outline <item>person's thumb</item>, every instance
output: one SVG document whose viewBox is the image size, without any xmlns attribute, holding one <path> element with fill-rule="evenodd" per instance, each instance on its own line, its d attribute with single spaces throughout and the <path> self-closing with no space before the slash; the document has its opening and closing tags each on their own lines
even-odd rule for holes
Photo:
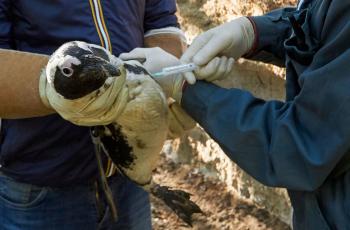
<svg viewBox="0 0 350 230">
<path fill-rule="evenodd" d="M 184 79 L 188 82 L 186 83 L 193 84 L 196 82 L 196 78 L 193 72 L 185 72 L 183 75 Z"/>
<path fill-rule="evenodd" d="M 144 50 L 139 48 L 136 48 L 131 51 L 132 52 L 127 53 L 123 53 L 119 55 L 119 58 L 123 60 L 141 59 L 146 59 L 146 54 Z"/>
</svg>

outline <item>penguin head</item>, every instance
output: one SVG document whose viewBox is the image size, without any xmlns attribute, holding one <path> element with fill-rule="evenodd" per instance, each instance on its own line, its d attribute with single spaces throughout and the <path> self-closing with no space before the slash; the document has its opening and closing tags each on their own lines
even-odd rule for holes
<svg viewBox="0 0 350 230">
<path fill-rule="evenodd" d="M 46 68 L 46 72 L 48 83 L 52 84 L 57 93 L 70 100 L 77 99 L 85 96 L 102 87 L 108 79 L 120 76 L 121 72 L 118 65 L 119 63 L 115 61 L 116 57 L 114 57 L 105 49 L 99 46 L 79 41 L 73 41 L 64 44 L 52 54 Z"/>
</svg>

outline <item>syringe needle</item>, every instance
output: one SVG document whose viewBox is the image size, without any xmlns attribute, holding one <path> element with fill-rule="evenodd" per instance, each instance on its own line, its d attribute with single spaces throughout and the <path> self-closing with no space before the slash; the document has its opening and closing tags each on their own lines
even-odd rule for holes
<svg viewBox="0 0 350 230">
<path fill-rule="evenodd" d="M 197 67 L 198 66 L 193 63 L 189 63 L 187 64 L 182 64 L 180 65 L 163 68 L 162 71 L 155 73 L 152 74 L 152 76 L 157 77 L 167 76 L 170 75 L 183 73 L 193 71 L 197 68 Z"/>
</svg>

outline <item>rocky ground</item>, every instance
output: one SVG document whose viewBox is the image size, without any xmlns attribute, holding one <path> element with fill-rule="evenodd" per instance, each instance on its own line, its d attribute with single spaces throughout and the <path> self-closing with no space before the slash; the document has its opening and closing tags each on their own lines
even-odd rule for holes
<svg viewBox="0 0 350 230">
<path fill-rule="evenodd" d="M 296 5 L 297 0 L 258 0 L 260 1 L 252 0 L 177 0 L 178 16 L 182 28 L 185 32 L 190 43 L 199 33 L 242 15 L 248 16 L 255 15 L 261 15 L 274 9 L 286 6 Z"/>
<path fill-rule="evenodd" d="M 162 156 L 161 165 L 154 173 L 155 180 L 164 185 L 189 192 L 193 195 L 191 199 L 200 206 L 204 214 L 194 214 L 193 229 L 200 230 L 290 230 L 289 226 L 275 217 L 272 216 L 264 209 L 259 208 L 254 205 L 239 198 L 226 190 L 226 186 L 221 182 L 205 177 L 189 165 L 180 164 L 176 164 Z M 156 230 L 180 230 L 191 229 L 191 227 L 182 222 L 162 201 L 152 197 L 151 199 L 152 203 L 153 227 Z"/>
<path fill-rule="evenodd" d="M 178 189 L 182 189 L 193 194 L 192 199 L 200 206 L 205 215 L 196 214 L 194 217 L 193 229 L 197 229 L 204 230 L 208 229 L 219 230 L 229 230 L 233 229 L 237 230 L 250 229 L 258 230 L 267 229 L 279 230 L 290 229 L 289 225 L 272 215 L 262 206 L 244 199 L 231 191 L 228 191 L 228 185 L 214 177 L 204 176 L 201 170 L 193 162 L 198 162 L 198 154 L 193 154 L 193 159 L 190 160 L 191 164 L 177 164 L 167 158 L 163 153 L 160 165 L 154 173 L 155 179 L 163 185 L 167 185 Z M 189 43 L 200 33 L 224 22 L 242 15 L 260 15 L 278 7 L 296 4 L 296 0 L 262 0 L 258 1 L 254 0 L 177 0 L 179 21 L 186 34 Z M 155 198 L 151 198 L 152 205 L 153 227 L 155 230 L 192 229 L 176 217 L 176 215 L 170 210 L 160 201 Z M 283 77 L 283 71 L 271 66 L 265 69 L 272 71 L 276 75 Z M 190 153 L 193 150 L 185 150 Z M 280 207 L 285 207 L 285 205 L 280 205 Z M 267 93 L 263 90 L 263 94 Z M 248 182 L 251 183 L 249 178 Z"/>
</svg>

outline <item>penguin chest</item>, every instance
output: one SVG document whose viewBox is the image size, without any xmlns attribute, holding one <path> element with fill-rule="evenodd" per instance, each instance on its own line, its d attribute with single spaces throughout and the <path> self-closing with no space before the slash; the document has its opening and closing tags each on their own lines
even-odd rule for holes
<svg viewBox="0 0 350 230">
<path fill-rule="evenodd" d="M 133 162 L 128 168 L 124 168 L 124 173 L 137 183 L 141 184 L 145 184 L 150 181 L 152 172 L 156 167 L 162 148 L 167 136 L 168 128 L 168 109 L 166 100 L 162 91 L 156 82 L 146 74 L 142 74 L 128 73 L 127 84 L 129 96 L 128 102 L 123 112 L 118 118 L 116 122 L 120 127 L 121 132 L 131 149 L 133 158 Z"/>
</svg>

